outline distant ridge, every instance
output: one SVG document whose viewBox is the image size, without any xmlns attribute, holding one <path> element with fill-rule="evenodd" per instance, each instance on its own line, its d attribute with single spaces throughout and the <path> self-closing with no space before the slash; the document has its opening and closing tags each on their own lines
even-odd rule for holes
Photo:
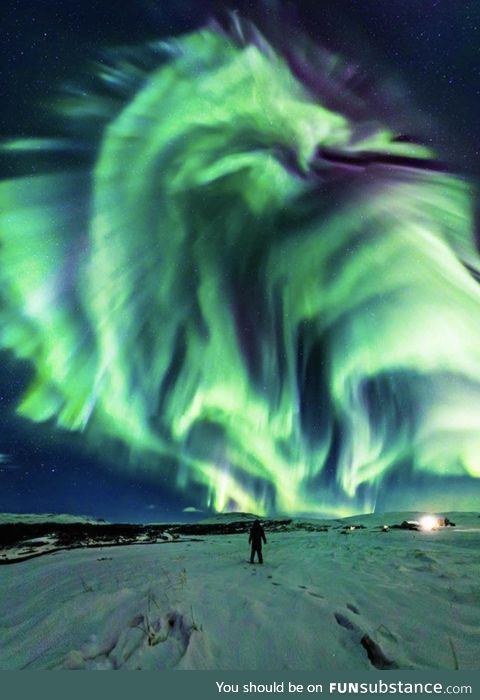
<svg viewBox="0 0 480 700">
<path fill-rule="evenodd" d="M 97 524 L 107 522 L 102 519 L 98 519 L 86 516 L 78 515 L 53 513 L 41 514 L 28 514 L 6 513 L 0 513 L 0 524 L 9 524 L 13 523 L 28 524 L 48 523 L 67 524 L 73 523 L 92 524 Z"/>
<path fill-rule="evenodd" d="M 224 524 L 238 522 L 250 521 L 258 519 L 261 520 L 261 516 L 256 515 L 251 513 L 241 512 L 231 512 L 229 513 L 220 513 L 198 521 L 197 520 L 198 524 Z"/>
<path fill-rule="evenodd" d="M 238 523 L 247 522 L 257 519 L 269 523 L 281 522 L 287 520 L 297 525 L 328 525 L 356 523 L 369 527 L 387 524 L 400 523 L 404 520 L 417 520 L 423 515 L 432 514 L 440 516 L 446 516 L 453 520 L 457 519 L 474 522 L 480 518 L 480 512 L 446 511 L 439 509 L 427 511 L 414 510 L 410 511 L 396 511 L 381 513 L 367 513 L 350 516 L 333 518 L 284 515 L 261 516 L 249 513 L 241 512 L 220 513 L 195 522 L 199 525 L 227 525 L 231 523 Z"/>
<path fill-rule="evenodd" d="M 361 514 L 339 518 L 312 517 L 289 515 L 260 516 L 255 514 L 242 512 L 218 513 L 191 523 L 170 522 L 144 523 L 141 527 L 158 527 L 167 528 L 190 527 L 208 525 L 228 526 L 232 524 L 247 524 L 257 519 L 271 525 L 289 522 L 294 526 L 332 526 L 342 523 L 346 524 L 351 523 L 362 524 L 368 527 L 397 523 L 407 520 L 418 520 L 422 515 L 429 514 L 448 517 L 452 520 L 478 525 L 480 517 L 480 511 L 444 511 L 439 509 L 428 511 L 406 511 L 379 513 Z M 133 528 L 139 524 L 120 521 L 112 523 L 101 518 L 95 518 L 90 516 L 54 513 L 34 514 L 0 513 L 0 526 L 11 524 L 33 525 L 50 523 L 61 525 L 77 524 L 102 525 L 125 525 Z"/>
</svg>

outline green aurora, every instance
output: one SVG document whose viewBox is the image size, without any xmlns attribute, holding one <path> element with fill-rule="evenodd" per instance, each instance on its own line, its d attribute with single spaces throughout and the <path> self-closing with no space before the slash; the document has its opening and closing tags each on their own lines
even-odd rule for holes
<svg viewBox="0 0 480 700">
<path fill-rule="evenodd" d="M 219 511 L 349 514 L 373 509 L 378 488 L 403 465 L 414 474 L 480 477 L 480 288 L 470 272 L 480 268 L 473 237 L 471 184 L 431 166 L 434 155 L 429 149 L 397 138 L 394 130 L 374 119 L 354 119 L 310 92 L 266 42 L 240 45 L 213 28 L 148 48 L 159 64 L 150 71 L 120 53 L 114 65 L 98 65 L 99 90 L 65 97 L 58 108 L 82 137 L 4 143 L 3 152 L 43 155 L 72 150 L 86 141 L 95 155 L 91 168 L 77 166 L 8 180 L 0 183 L 0 345 L 33 364 L 36 376 L 16 410 L 35 423 L 54 420 L 62 430 L 81 431 L 92 448 L 122 455 L 120 468 L 141 470 L 154 478 L 171 480 L 184 492 L 197 488 L 206 504 Z"/>
</svg>

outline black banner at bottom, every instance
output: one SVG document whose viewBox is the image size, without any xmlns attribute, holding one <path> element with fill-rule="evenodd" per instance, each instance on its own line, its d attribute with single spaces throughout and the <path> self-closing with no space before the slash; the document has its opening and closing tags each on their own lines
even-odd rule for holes
<svg viewBox="0 0 480 700">
<path fill-rule="evenodd" d="M 400 697 L 432 698 L 442 696 L 480 697 L 480 671 L 406 671 L 370 673 L 344 671 L 332 673 L 318 672 L 296 672 L 169 671 L 155 672 L 47 671 L 6 671 L 1 674 L 2 700 L 23 700 L 29 697 L 37 697 L 55 700 L 68 696 L 69 700 L 94 700 L 108 697 L 117 700 L 135 700 L 163 698 L 185 700 L 214 700 L 275 698 L 279 699 L 336 698 L 342 697 L 357 698 Z"/>
</svg>

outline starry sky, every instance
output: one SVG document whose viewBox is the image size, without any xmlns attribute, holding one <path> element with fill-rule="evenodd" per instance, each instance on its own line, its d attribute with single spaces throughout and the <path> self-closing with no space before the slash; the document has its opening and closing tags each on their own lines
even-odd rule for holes
<svg viewBox="0 0 480 700">
<path fill-rule="evenodd" d="M 479 176 L 480 123 L 475 119 L 480 91 L 480 10 L 478 3 L 468 2 L 390 0 L 387 4 L 369 0 L 359 3 L 343 0 L 319 2 L 306 0 L 294 3 L 285 13 L 291 28 L 308 36 L 310 40 L 365 66 L 369 74 L 393 81 L 416 139 L 435 149 L 441 161 L 449 164 L 451 169 L 474 180 Z M 107 454 L 86 444 L 80 433 L 56 427 L 54 419 L 36 422 L 18 416 L 16 410 L 35 373 L 29 360 L 16 360 L 8 350 L 0 351 L 0 512 L 69 512 L 123 521 L 154 522 L 199 517 L 185 509 L 194 507 L 207 511 L 198 484 L 182 490 L 157 471 L 119 468 L 118 461 L 126 459 L 124 451 L 113 449 Z M 1 138 L 55 137 L 59 126 L 53 122 L 51 105 L 62 89 L 62 85 L 78 76 L 93 58 L 102 61 L 102 49 L 123 45 L 140 45 L 144 42 L 183 34 L 203 26 L 210 16 L 217 14 L 226 3 L 182 1 L 157 3 L 149 0 L 128 3 L 119 11 L 117 2 L 78 2 L 46 0 L 38 2 L 16 1 L 2 9 L 2 45 L 0 51 L 0 87 L 6 109 L 0 115 Z M 409 483 L 409 467 L 395 470 L 385 478 L 376 501 L 377 508 L 409 507 L 409 501 L 388 497 Z M 230 7 L 266 28 L 273 13 L 270 3 L 238 2 Z M 433 505 L 446 505 L 443 480 L 421 475 L 414 483 L 430 496 Z M 0 164 L 2 179 L 18 175 L 18 162 L 9 154 L 3 154 Z M 453 491 L 465 492 L 463 477 L 453 476 L 449 484 Z M 19 166 L 23 174 L 33 174 L 37 166 L 29 160 Z M 460 509 L 465 502 L 461 496 L 457 504 Z"/>
</svg>

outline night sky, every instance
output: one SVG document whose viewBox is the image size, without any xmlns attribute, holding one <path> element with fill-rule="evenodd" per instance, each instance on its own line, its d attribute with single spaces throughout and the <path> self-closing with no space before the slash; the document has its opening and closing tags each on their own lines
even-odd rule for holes
<svg viewBox="0 0 480 700">
<path fill-rule="evenodd" d="M 404 107 L 404 122 L 412 137 L 432 149 L 449 170 L 474 180 L 480 175 L 479 159 L 480 125 L 477 116 L 480 88 L 480 6 L 475 2 L 391 0 L 387 2 L 338 0 L 324 2 L 304 0 L 294 3 L 280 15 L 295 34 L 304 34 L 310 41 L 363 66 L 368 75 L 395 86 L 394 103 Z M 65 423 L 58 428 L 56 414 L 32 421 L 15 413 L 36 373 L 29 359 L 16 359 L 9 349 L 0 351 L 0 512 L 69 512 L 120 521 L 157 522 L 199 517 L 183 509 L 196 507 L 205 514 L 209 509 L 205 494 L 206 477 L 184 483 L 175 456 L 162 457 L 163 468 L 157 470 L 150 445 L 145 469 L 141 458 L 131 459 L 132 445 L 122 444 L 121 435 L 95 430 L 91 440 Z M 65 126 L 50 109 L 64 87 L 88 74 L 91 60 L 108 63 L 103 49 L 179 36 L 203 26 L 214 15 L 223 17 L 226 6 L 253 20 L 268 37 L 269 25 L 278 22 L 272 3 L 238 2 L 233 4 L 195 1 L 158 2 L 137 0 L 132 3 L 46 0 L 3 3 L 2 10 L 2 44 L 0 50 L 0 86 L 4 106 L 0 115 L 0 132 L 3 139 L 56 137 L 65 133 Z M 355 507 L 400 510 L 415 507 L 411 500 L 414 493 L 421 493 L 424 507 L 470 509 L 474 498 L 480 496 L 476 465 L 465 475 L 454 469 L 413 475 L 411 457 L 401 452 L 384 477 L 372 500 L 368 500 L 364 482 L 359 484 Z M 2 180 L 44 172 L 44 163 L 10 153 L 4 153 L 0 162 Z M 334 419 L 330 427 L 331 445 L 324 472 L 325 480 L 315 486 L 329 488 L 343 434 Z M 52 154 L 48 158 L 48 170 L 55 173 L 67 165 L 78 173 L 91 154 Z M 255 366 L 256 342 L 255 331 L 244 331 L 241 342 L 247 365 L 258 381 L 262 370 Z M 255 507 L 255 502 L 242 497 L 223 500 L 217 488 L 209 508 Z M 250 300 L 244 291 L 233 313 L 245 328 L 264 321 L 245 317 Z M 301 404 L 303 427 L 314 434 L 323 419 Z M 203 420 L 201 443 L 217 440 L 213 419 Z M 323 367 L 322 351 L 317 344 L 305 364 Z M 259 479 L 255 467 L 248 465 L 248 489 L 256 493 Z M 405 415 L 410 409 L 409 400 L 402 392 L 395 409 Z M 414 370 L 391 381 L 410 386 Z M 314 510 L 320 514 L 334 512 L 331 499 Z M 446 389 L 455 371 L 450 367 L 444 369 Z M 371 405 L 380 384 L 374 385 L 365 401 Z M 292 512 L 309 512 L 298 500 Z M 187 352 L 176 335 L 176 353 Z M 304 393 L 310 407 L 311 381 Z M 188 448 L 200 437 L 190 432 Z M 262 493 L 269 502 L 271 483 Z M 80 178 L 79 191 L 88 185 Z M 166 374 L 178 371 L 173 363 Z"/>
</svg>

